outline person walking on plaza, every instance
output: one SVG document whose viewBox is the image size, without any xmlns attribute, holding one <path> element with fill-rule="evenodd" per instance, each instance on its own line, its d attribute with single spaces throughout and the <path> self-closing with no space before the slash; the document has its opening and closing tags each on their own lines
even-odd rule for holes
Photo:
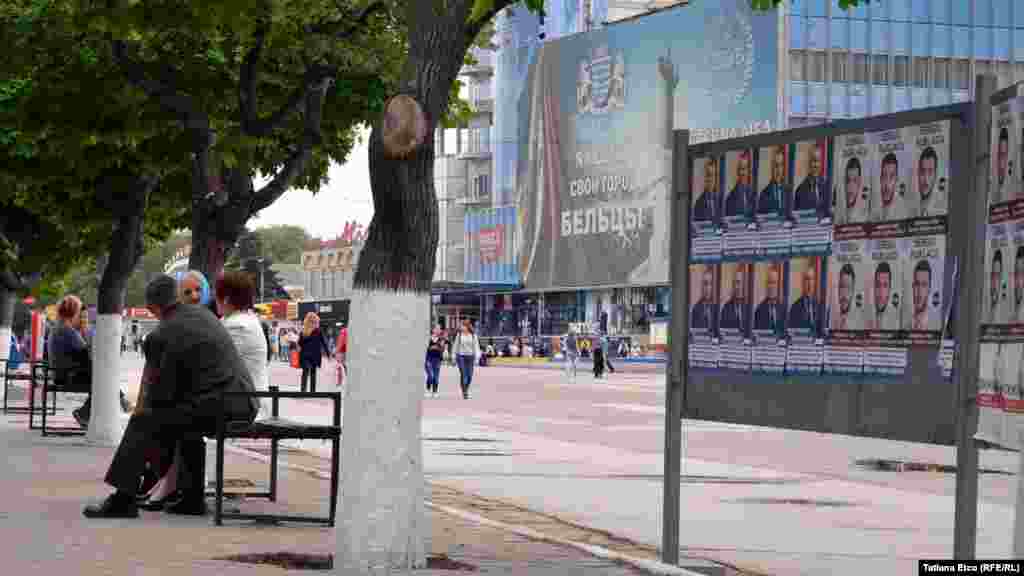
<svg viewBox="0 0 1024 576">
<path fill-rule="evenodd" d="M 565 338 L 565 344 L 564 349 L 566 374 L 570 382 L 575 382 L 577 373 L 577 364 L 579 352 L 576 333 L 573 327 L 570 326 L 569 330 Z"/>
<path fill-rule="evenodd" d="M 593 346 L 592 360 L 593 362 L 593 372 L 595 380 L 604 377 L 605 365 L 605 349 L 601 338 L 597 338 Z"/>
<path fill-rule="evenodd" d="M 300 357 L 300 366 L 302 371 L 301 382 L 301 391 L 306 392 L 308 382 L 310 392 L 316 392 L 317 374 L 320 367 L 325 348 L 330 355 L 330 349 L 323 334 L 320 329 L 320 319 L 314 312 L 308 312 L 303 321 L 303 332 L 298 341 L 298 345 Z"/>
<path fill-rule="evenodd" d="M 426 382 L 426 393 L 436 398 L 438 393 L 440 369 L 444 351 L 447 344 L 439 327 L 435 327 L 432 331 L 427 347 L 425 363 L 427 379 Z"/>
<path fill-rule="evenodd" d="M 612 353 L 612 348 L 606 333 L 603 333 L 600 337 L 600 343 L 604 353 L 604 361 L 607 371 L 612 374 L 615 374 L 615 369 L 611 361 Z"/>
<path fill-rule="evenodd" d="M 180 447 L 181 461 L 178 477 L 181 498 L 164 509 L 168 513 L 201 515 L 206 513 L 204 477 L 206 451 L 203 436 L 214 436 L 222 411 L 226 420 L 253 422 L 259 406 L 255 398 L 223 396 L 224 392 L 254 392 L 252 379 L 227 330 L 207 308 L 177 303 L 175 278 L 161 274 L 147 286 L 145 294 L 147 307 L 159 319 L 159 326 L 147 337 L 159 345 L 159 365 L 151 372 L 153 380 L 145 385 L 144 404 L 132 415 L 104 479 L 116 491 L 100 504 L 87 506 L 82 513 L 89 518 L 138 518 L 137 490 L 146 467 L 147 456 L 155 450 L 166 452 L 167 448 L 176 444 Z"/>
<path fill-rule="evenodd" d="M 343 323 L 337 339 L 336 351 L 335 349 L 336 357 L 337 385 L 340 389 L 344 385 L 347 374 L 347 355 L 348 331 L 346 326 Z"/>
<path fill-rule="evenodd" d="M 478 338 L 469 319 L 465 319 L 462 323 L 461 330 L 457 335 L 452 345 L 453 352 L 460 374 L 460 382 L 463 398 L 469 399 L 475 364 L 479 358 L 481 352 Z"/>
</svg>

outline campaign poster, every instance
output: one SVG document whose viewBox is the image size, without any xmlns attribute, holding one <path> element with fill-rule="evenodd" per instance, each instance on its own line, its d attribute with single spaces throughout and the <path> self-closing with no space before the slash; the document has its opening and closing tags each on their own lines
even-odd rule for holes
<svg viewBox="0 0 1024 576">
<path fill-rule="evenodd" d="M 719 367 L 745 371 L 750 370 L 751 360 L 751 353 L 749 345 L 750 314 L 751 310 L 750 300 L 751 264 L 746 262 L 727 262 L 720 266 L 721 273 L 719 327 Z"/>
<path fill-rule="evenodd" d="M 754 219 L 756 210 L 757 200 L 753 184 L 753 174 L 754 166 L 753 149 L 732 150 L 725 154 L 725 197 L 723 203 L 723 214 L 725 234 L 723 249 L 723 258 L 740 258 L 753 256 L 756 252 L 758 236 Z"/>
<path fill-rule="evenodd" d="M 1019 156 L 1010 152 L 1017 150 L 1019 137 L 1015 109 L 1015 100 L 1010 100 L 994 107 L 992 114 L 991 167 L 991 180 L 989 198 L 989 205 L 993 206 L 1011 201 L 1020 196 L 1020 187 L 1019 178 L 1016 174 L 1020 167 L 1017 163 Z"/>
<path fill-rule="evenodd" d="M 913 143 L 913 159 L 914 163 L 911 194 L 906 203 L 908 218 L 927 218 L 947 215 L 948 211 L 949 173 L 949 152 L 950 148 L 949 121 L 940 121 L 906 128 L 907 140 Z"/>
<path fill-rule="evenodd" d="M 905 261 L 906 266 L 903 293 L 909 297 L 908 306 L 904 307 L 902 321 L 903 327 L 911 344 L 937 344 L 941 340 L 944 317 L 943 312 L 943 286 L 947 239 L 945 235 L 912 237 L 905 240 L 909 245 L 909 259 Z M 1022 269 L 1022 279 L 1024 279 L 1024 269 Z"/>
<path fill-rule="evenodd" d="M 864 279 L 868 295 L 867 309 L 864 316 L 865 328 L 869 333 L 869 339 L 881 344 L 890 343 L 898 339 L 902 324 L 904 256 L 903 243 L 900 238 L 886 238 L 866 241 L 868 273 Z"/>
<path fill-rule="evenodd" d="M 788 208 L 792 201 L 792 186 L 789 182 L 791 147 L 785 144 L 778 144 L 768 147 L 759 148 L 757 156 L 757 202 L 755 216 L 758 231 L 759 255 L 771 258 L 784 258 L 789 255 L 791 240 L 790 228 L 785 225 Z"/>
<path fill-rule="evenodd" d="M 823 312 L 820 295 L 820 284 L 822 276 L 823 257 L 804 257 L 791 259 L 789 265 L 787 331 L 790 337 L 815 339 L 820 336 L 822 324 L 821 320 Z"/>
<path fill-rule="evenodd" d="M 1018 221 L 1011 224 L 1012 232 L 1012 243 L 1011 248 L 1013 256 L 1012 261 L 1012 269 L 1010 273 L 1010 281 L 1011 287 L 1008 308 L 1008 323 L 1014 325 L 1014 334 L 1019 336 L 1024 335 L 1019 331 L 1024 330 L 1024 221 Z"/>
<path fill-rule="evenodd" d="M 1011 261 L 1011 246 L 1006 224 L 994 224 L 988 226 L 988 237 L 985 266 L 986 274 L 985 280 L 987 288 L 982 309 L 981 322 L 981 339 L 997 341 L 1003 339 L 1005 332 L 1002 327 L 1009 324 L 1008 278 Z"/>
<path fill-rule="evenodd" d="M 786 261 L 763 261 L 753 264 L 753 300 L 754 307 L 752 333 L 754 345 L 752 361 L 752 370 L 757 372 L 774 373 L 783 373 L 786 364 L 785 327 L 786 308 L 783 292 L 786 269 Z"/>
<path fill-rule="evenodd" d="M 691 183 L 691 222 L 692 238 L 691 258 L 693 262 L 719 261 L 721 257 L 722 243 L 718 228 L 721 221 L 722 203 L 722 196 L 719 192 L 720 188 L 720 160 L 716 157 L 694 158 Z"/>
<path fill-rule="evenodd" d="M 800 142 L 795 145 L 794 164 L 794 186 L 793 199 L 790 208 L 790 219 L 793 224 L 791 253 L 795 256 L 826 254 L 831 241 L 832 225 L 832 202 L 830 196 L 830 187 L 826 176 L 829 172 L 828 159 L 828 139 Z"/>
<path fill-rule="evenodd" d="M 833 179 L 834 193 L 834 221 L 837 226 L 867 223 L 869 212 L 871 172 L 873 166 L 870 160 L 871 149 L 868 143 L 868 137 L 864 134 L 851 134 L 835 137 L 835 155 Z"/>
<path fill-rule="evenodd" d="M 691 338 L 703 340 L 709 340 L 715 337 L 717 333 L 718 311 L 718 266 L 711 264 L 692 264 L 690 268 L 690 326 Z"/>
<path fill-rule="evenodd" d="M 1003 439 L 1005 415 L 1004 408 L 1005 400 L 1001 388 L 1002 371 L 1005 344 L 994 342 L 982 342 L 979 347 L 979 375 L 976 402 L 979 408 L 978 428 L 975 435 L 976 439 L 992 443 L 1001 443 Z"/>
<path fill-rule="evenodd" d="M 863 337 L 865 306 L 867 301 L 865 280 L 870 274 L 867 268 L 865 246 L 868 240 L 846 240 L 835 242 L 829 264 L 828 298 L 830 342 L 856 344 Z"/>
<path fill-rule="evenodd" d="M 875 146 L 873 178 L 871 189 L 871 210 L 870 219 L 872 223 L 893 222 L 900 221 L 907 217 L 906 204 L 909 192 L 910 176 L 912 170 L 911 145 L 905 141 L 903 130 L 893 129 L 876 133 L 873 136 Z"/>
</svg>

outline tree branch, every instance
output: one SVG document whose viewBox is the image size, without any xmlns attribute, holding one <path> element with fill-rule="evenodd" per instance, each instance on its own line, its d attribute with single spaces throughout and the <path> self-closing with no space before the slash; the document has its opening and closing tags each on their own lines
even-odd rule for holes
<svg viewBox="0 0 1024 576">
<path fill-rule="evenodd" d="M 314 65 L 308 69 L 304 75 L 302 84 L 292 92 L 285 104 L 268 118 L 261 120 L 255 118 L 246 133 L 251 136 L 256 137 L 268 136 L 275 130 L 281 127 L 290 115 L 299 110 L 312 92 L 325 81 L 334 79 L 338 73 L 337 68 L 320 65 Z"/>
<path fill-rule="evenodd" d="M 465 32 L 468 40 L 471 44 L 475 40 L 483 28 L 502 10 L 516 3 L 519 0 L 494 0 L 493 6 L 480 18 L 472 22 L 467 22 Z"/>
<path fill-rule="evenodd" d="M 255 33 L 255 44 L 247 53 L 243 62 L 239 87 L 239 108 L 241 116 L 241 125 L 244 132 L 248 132 L 251 127 L 257 122 L 257 102 L 256 89 L 258 82 L 257 78 L 259 73 L 259 59 L 264 46 L 269 24 L 262 24 Z"/>
<path fill-rule="evenodd" d="M 320 128 L 324 101 L 326 97 L 326 93 L 332 81 L 328 78 L 324 78 L 310 92 L 305 99 L 304 124 L 304 134 L 301 142 L 288 158 L 281 169 L 263 188 L 253 192 L 250 213 L 257 212 L 268 207 L 283 195 L 297 176 L 301 174 L 312 155 L 313 149 L 321 143 L 321 135 Z"/>
<path fill-rule="evenodd" d="M 209 131 L 209 121 L 207 117 L 198 107 L 193 99 L 177 91 L 172 85 L 152 80 L 148 78 L 142 65 L 131 60 L 128 56 L 128 47 L 126 42 L 121 40 L 114 40 L 112 52 L 114 59 L 120 66 L 126 78 L 134 85 L 159 101 L 163 108 L 172 113 L 178 115 L 182 123 L 189 129 L 197 131 Z"/>
<path fill-rule="evenodd" d="M 344 40 L 354 35 L 363 29 L 370 16 L 374 13 L 387 10 L 387 4 L 381 1 L 377 1 L 368 5 L 355 15 L 350 14 L 342 17 L 338 21 L 306 26 L 305 32 L 312 34 L 328 34 L 337 40 Z"/>
</svg>

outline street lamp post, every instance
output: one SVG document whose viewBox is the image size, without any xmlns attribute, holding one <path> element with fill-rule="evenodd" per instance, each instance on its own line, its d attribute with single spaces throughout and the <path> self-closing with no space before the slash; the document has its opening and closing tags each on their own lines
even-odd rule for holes
<svg viewBox="0 0 1024 576">
<path fill-rule="evenodd" d="M 258 300 L 261 304 L 264 300 L 264 270 L 263 266 L 264 260 L 262 257 L 257 259 L 259 267 L 259 296 Z"/>
</svg>

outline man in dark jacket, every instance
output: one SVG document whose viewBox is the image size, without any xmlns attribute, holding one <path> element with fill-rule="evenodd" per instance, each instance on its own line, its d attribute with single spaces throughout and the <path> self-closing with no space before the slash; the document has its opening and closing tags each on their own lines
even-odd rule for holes
<svg viewBox="0 0 1024 576">
<path fill-rule="evenodd" d="M 255 386 L 227 331 L 208 309 L 197 305 L 177 304 L 175 279 L 161 274 L 146 287 L 147 307 L 161 322 L 148 337 L 161 351 L 150 366 L 151 378 L 146 388 L 142 407 L 131 417 L 104 481 L 117 490 L 100 505 L 86 507 L 84 515 L 91 518 L 137 518 L 136 492 L 145 468 L 147 454 L 156 447 L 164 449 L 177 443 L 182 457 L 178 482 L 182 497 L 165 510 L 172 513 L 202 515 L 206 511 L 204 483 L 205 447 L 202 437 L 215 435 L 218 416 L 222 409 L 221 392 L 252 392 Z M 256 398 L 231 398 L 224 406 L 226 420 L 252 422 L 259 408 Z"/>
</svg>

